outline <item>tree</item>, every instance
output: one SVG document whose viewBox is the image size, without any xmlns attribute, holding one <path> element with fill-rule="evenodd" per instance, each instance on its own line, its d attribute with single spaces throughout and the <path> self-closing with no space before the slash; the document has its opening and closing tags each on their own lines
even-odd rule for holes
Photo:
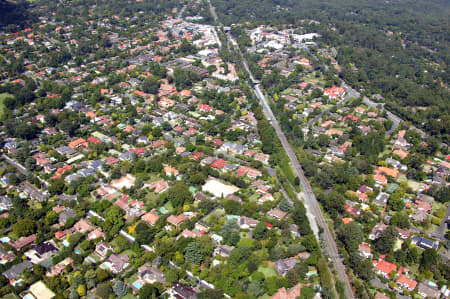
<svg viewBox="0 0 450 299">
<path fill-rule="evenodd" d="M 32 234 L 36 232 L 36 222 L 28 218 L 24 218 L 26 219 L 21 220 L 12 225 L 12 230 L 18 237 L 27 236 Z"/>
<path fill-rule="evenodd" d="M 109 271 L 99 268 L 96 271 L 96 276 L 98 281 L 102 282 L 106 280 L 111 277 L 111 275 Z"/>
<path fill-rule="evenodd" d="M 265 224 L 262 221 L 258 223 L 253 232 L 253 237 L 257 240 L 261 240 L 266 239 L 267 235 L 267 228 Z"/>
<path fill-rule="evenodd" d="M 113 286 L 112 288 L 116 296 L 120 298 L 126 295 L 127 293 L 127 288 L 124 282 L 120 280 L 117 280 Z"/>
<path fill-rule="evenodd" d="M 241 209 L 241 205 L 239 202 L 231 200 L 226 200 L 223 204 L 225 210 L 227 214 L 235 215 L 240 213 Z"/>
<path fill-rule="evenodd" d="M 280 202 L 279 205 L 279 207 L 282 211 L 287 212 L 292 208 L 292 206 L 287 199 L 283 197 Z"/>
<path fill-rule="evenodd" d="M 185 259 L 189 262 L 195 264 L 201 264 L 201 261 L 202 263 L 204 256 L 203 258 L 204 253 L 202 249 L 196 241 L 189 243 L 187 247 L 185 249 Z"/>
<path fill-rule="evenodd" d="M 298 283 L 299 279 L 299 277 L 297 273 L 294 269 L 291 269 L 287 272 L 286 277 L 286 278 L 292 286 L 296 285 Z"/>
<path fill-rule="evenodd" d="M 121 228 L 124 224 L 123 216 L 123 212 L 118 206 L 114 205 L 108 210 L 107 215 L 104 222 L 103 221 L 103 226 L 104 230 L 112 234 L 116 234 Z"/>
<path fill-rule="evenodd" d="M 96 297 L 103 299 L 107 299 L 112 293 L 112 290 L 110 285 L 108 284 L 110 283 L 102 283 L 98 285 L 95 293 Z"/>
<path fill-rule="evenodd" d="M 140 244 L 148 244 L 152 242 L 155 234 L 155 230 L 146 223 L 141 221 L 137 225 L 135 229 L 136 241 Z"/>
<path fill-rule="evenodd" d="M 392 195 L 388 203 L 389 208 L 394 211 L 401 211 L 404 207 L 405 204 L 401 198 L 392 198 Z"/>
<path fill-rule="evenodd" d="M 403 211 L 404 212 L 399 212 L 393 215 L 391 219 L 391 225 L 396 226 L 403 229 L 407 229 L 410 227 L 409 218 L 407 213 Z"/>
<path fill-rule="evenodd" d="M 90 269 L 86 271 L 85 276 L 85 280 L 88 286 L 88 288 L 92 288 L 96 283 L 97 275 L 95 271 L 91 269 Z"/>
<path fill-rule="evenodd" d="M 64 180 L 60 179 L 53 181 L 50 185 L 48 189 L 47 189 L 50 194 L 53 195 L 61 194 L 63 191 L 65 187 L 65 185 Z"/>
<path fill-rule="evenodd" d="M 311 233 L 312 232 L 310 228 L 309 221 L 306 215 L 306 209 L 302 203 L 300 202 L 296 202 L 294 206 L 294 209 L 292 213 L 292 218 L 294 222 L 298 227 L 299 233 L 303 235 L 307 235 Z"/>
<path fill-rule="evenodd" d="M 375 241 L 374 248 L 379 252 L 382 254 L 386 254 L 392 250 L 398 235 L 398 233 L 394 227 L 390 225 L 386 230 L 382 232 L 379 238 Z"/>
<path fill-rule="evenodd" d="M 158 90 L 160 86 L 160 83 L 157 77 L 153 76 L 148 76 L 144 81 L 142 85 L 142 88 L 145 93 L 156 94 L 158 93 Z"/>
<path fill-rule="evenodd" d="M 261 296 L 264 292 L 264 288 L 263 284 L 259 281 L 257 280 L 253 280 L 255 281 L 250 282 L 249 286 L 248 284 L 247 292 L 257 297 Z"/>
<path fill-rule="evenodd" d="M 235 265 L 236 266 L 247 260 L 248 258 L 251 254 L 251 249 L 247 247 L 240 247 L 232 250 L 228 259 L 228 261 L 231 265 Z"/>
<path fill-rule="evenodd" d="M 196 172 L 190 176 L 190 182 L 195 185 L 203 185 L 205 183 L 206 177 L 202 172 Z"/>
<path fill-rule="evenodd" d="M 178 281 L 179 279 L 178 271 L 176 269 L 168 267 L 170 268 L 166 270 L 164 274 L 165 274 L 165 279 L 167 283 L 174 283 Z"/>
<path fill-rule="evenodd" d="M 84 285 L 80 284 L 77 288 L 77 292 L 80 297 L 85 296 L 86 294 L 86 287 Z"/>
<path fill-rule="evenodd" d="M 316 293 L 314 289 L 310 286 L 305 286 L 301 288 L 301 292 L 300 299 L 313 299 L 315 297 Z"/>
<path fill-rule="evenodd" d="M 221 299 L 224 297 L 222 291 L 217 289 L 206 289 L 197 295 L 197 298 L 200 299 Z"/>
<path fill-rule="evenodd" d="M 50 211 L 46 214 L 45 219 L 45 224 L 47 225 L 51 225 L 57 222 L 58 218 L 58 216 L 55 211 Z"/>
<path fill-rule="evenodd" d="M 155 284 L 144 284 L 144 286 L 140 289 L 139 294 L 139 298 L 142 299 L 151 299 L 159 297 L 161 294 L 160 286 L 159 288 L 156 282 Z"/>
<path fill-rule="evenodd" d="M 239 226 L 236 220 L 234 219 L 227 219 L 222 228 L 221 232 L 225 239 L 229 238 L 230 237 L 232 233 L 236 231 L 239 232 Z"/>
<path fill-rule="evenodd" d="M 356 222 L 351 222 L 347 224 L 344 224 L 339 227 L 338 234 L 339 239 L 343 242 L 346 248 L 349 252 L 353 252 L 357 250 L 359 245 L 362 241 L 364 237 L 364 236 L 359 224 Z"/>
<path fill-rule="evenodd" d="M 168 191 L 168 196 L 174 208 L 180 207 L 184 205 L 185 204 L 189 204 L 193 202 L 193 198 L 192 194 L 189 190 L 189 186 L 182 182 L 176 182 Z"/>
<path fill-rule="evenodd" d="M 441 258 L 435 249 L 426 249 L 423 253 L 420 265 L 423 270 L 431 271 L 431 272 L 435 273 L 438 268 L 438 266 L 441 262 Z"/>
</svg>

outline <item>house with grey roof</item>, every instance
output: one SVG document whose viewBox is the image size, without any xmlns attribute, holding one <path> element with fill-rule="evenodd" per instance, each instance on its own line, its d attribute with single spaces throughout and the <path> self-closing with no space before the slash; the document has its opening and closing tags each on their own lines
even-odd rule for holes
<svg viewBox="0 0 450 299">
<path fill-rule="evenodd" d="M 14 265 L 9 269 L 7 270 L 2 273 L 10 282 L 13 281 L 17 280 L 22 274 L 24 270 L 28 269 L 32 269 L 33 265 L 30 261 L 25 261 L 21 263 Z"/>
<path fill-rule="evenodd" d="M 295 258 L 290 258 L 286 259 L 281 259 L 275 262 L 275 267 L 277 271 L 280 275 L 285 276 L 288 271 L 294 268 L 297 262 L 297 259 Z"/>
</svg>

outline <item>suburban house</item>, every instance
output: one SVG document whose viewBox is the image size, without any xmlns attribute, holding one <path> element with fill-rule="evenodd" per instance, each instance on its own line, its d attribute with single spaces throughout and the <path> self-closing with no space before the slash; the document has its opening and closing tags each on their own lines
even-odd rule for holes
<svg viewBox="0 0 450 299">
<path fill-rule="evenodd" d="M 373 261 L 374 267 L 375 265 L 376 271 L 377 273 L 384 276 L 384 277 L 389 278 L 390 273 L 397 270 L 397 266 L 391 263 L 384 260 L 379 260 L 381 261 Z"/>
<path fill-rule="evenodd" d="M 176 282 L 172 287 L 169 292 L 169 298 L 172 299 L 196 299 L 197 297 L 197 293 L 194 289 L 189 286 L 182 283 Z"/>
<path fill-rule="evenodd" d="M 178 229 L 184 221 L 188 220 L 190 218 L 184 214 L 181 214 L 177 216 L 172 215 L 167 218 L 167 222 L 172 225 L 176 227 Z"/>
<path fill-rule="evenodd" d="M 55 265 L 51 267 L 49 271 L 47 272 L 46 276 L 51 277 L 58 275 L 64 272 L 65 270 L 68 266 L 72 266 L 73 261 L 72 260 L 69 256 L 62 261 Z"/>
<path fill-rule="evenodd" d="M 25 251 L 25 256 L 29 258 L 33 264 L 39 264 L 55 255 L 58 251 L 58 249 L 55 244 L 53 240 L 50 240 L 37 245 L 32 249 L 26 252 Z"/>
<path fill-rule="evenodd" d="M 402 275 L 401 274 L 397 280 L 397 283 L 403 288 L 410 290 L 408 291 L 412 291 L 416 288 L 417 284 L 417 281 L 409 279 L 407 275 L 403 274 Z"/>
<path fill-rule="evenodd" d="M 138 278 L 142 281 L 146 283 L 152 284 L 156 282 L 159 282 L 163 284 L 165 283 L 165 277 L 164 275 L 156 266 L 148 264 L 145 264 L 138 268 Z"/>
<path fill-rule="evenodd" d="M 213 255 L 214 256 L 219 255 L 223 257 L 227 257 L 229 256 L 231 252 L 234 248 L 233 246 L 223 245 L 218 245 L 215 249 Z"/>
<path fill-rule="evenodd" d="M 373 254 L 371 252 L 371 248 L 370 244 L 366 243 L 362 243 L 359 245 L 359 249 L 360 255 L 368 259 L 369 259 L 373 258 Z"/>
<path fill-rule="evenodd" d="M 112 246 L 105 242 L 99 242 L 96 246 L 95 252 L 102 258 L 105 258 L 111 250 L 112 253 L 113 249 Z"/>
<path fill-rule="evenodd" d="M 128 267 L 129 263 L 129 257 L 125 254 L 111 254 L 101 266 L 111 271 L 115 274 L 119 273 L 127 267 Z"/>
<path fill-rule="evenodd" d="M 19 279 L 22 274 L 24 270 L 28 269 L 31 270 L 33 266 L 33 264 L 29 261 L 24 261 L 24 262 L 14 265 L 9 269 L 5 271 L 2 273 L 5 278 L 8 279 L 11 285 L 14 285 L 18 279 Z"/>
<path fill-rule="evenodd" d="M 422 297 L 427 298 L 439 298 L 441 294 L 441 292 L 439 288 L 436 284 L 432 282 L 427 280 L 423 280 L 418 286 L 418 292 Z"/>
<path fill-rule="evenodd" d="M 291 288 L 292 289 L 287 290 L 284 287 L 279 289 L 278 290 L 270 299 L 295 299 L 300 297 L 302 285 L 300 283 Z"/>
<path fill-rule="evenodd" d="M 145 214 L 141 217 L 141 219 L 151 225 L 155 225 L 159 219 L 159 215 L 155 212 L 155 209 L 152 209 L 151 211 Z"/>
<path fill-rule="evenodd" d="M 256 227 L 259 222 L 258 220 L 249 217 L 243 216 L 239 218 L 239 225 L 241 229 L 247 229 Z"/>
<path fill-rule="evenodd" d="M 19 251 L 23 248 L 30 245 L 36 241 L 36 235 L 34 234 L 29 236 L 20 238 L 16 241 L 11 243 L 10 245 L 16 249 L 18 251 Z"/>
<path fill-rule="evenodd" d="M 292 257 L 294 258 L 280 259 L 275 262 L 275 267 L 279 275 L 285 276 L 289 270 L 293 269 L 297 263 L 297 257 Z"/>
</svg>

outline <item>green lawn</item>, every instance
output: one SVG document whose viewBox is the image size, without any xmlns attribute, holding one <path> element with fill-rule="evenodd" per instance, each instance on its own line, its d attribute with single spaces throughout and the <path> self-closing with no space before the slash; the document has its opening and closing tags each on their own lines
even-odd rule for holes
<svg viewBox="0 0 450 299">
<path fill-rule="evenodd" d="M 255 192 L 255 193 L 251 195 L 248 199 L 248 200 L 252 202 L 256 202 L 260 196 L 260 194 L 259 194 Z"/>
<path fill-rule="evenodd" d="M 158 199 L 159 198 L 159 194 L 157 194 L 153 192 L 148 192 L 145 197 L 145 201 L 147 202 L 151 202 Z"/>
<path fill-rule="evenodd" d="M 169 213 L 173 212 L 174 209 L 171 202 L 169 200 L 164 206 L 165 209 L 169 211 Z"/>
<path fill-rule="evenodd" d="M 207 222 L 205 223 L 210 224 L 210 221 L 211 217 L 215 217 L 211 215 L 216 215 L 217 219 L 225 215 L 225 210 L 220 208 L 217 208 L 207 216 L 202 219 L 202 221 Z"/>
<path fill-rule="evenodd" d="M 8 294 L 2 297 L 2 299 L 15 299 L 19 298 L 19 297 L 12 293 Z"/>
<path fill-rule="evenodd" d="M 136 281 L 137 279 L 138 281 L 138 274 L 136 273 L 131 276 L 127 278 L 125 278 L 125 282 L 130 284 Z M 127 296 L 123 297 L 124 298 Z"/>
<path fill-rule="evenodd" d="M 123 252 L 122 253 L 127 255 L 131 258 L 135 256 L 136 256 L 136 254 L 133 250 L 129 249 L 127 250 L 126 250 Z"/>
<path fill-rule="evenodd" d="M 128 294 L 123 297 L 121 298 L 124 299 L 137 299 L 137 297 L 135 297 L 135 296 L 131 294 Z"/>
<path fill-rule="evenodd" d="M 265 278 L 276 276 L 278 275 L 274 267 L 275 266 L 268 266 L 270 265 L 264 266 L 260 265 L 257 271 L 258 271 L 264 274 Z"/>
</svg>

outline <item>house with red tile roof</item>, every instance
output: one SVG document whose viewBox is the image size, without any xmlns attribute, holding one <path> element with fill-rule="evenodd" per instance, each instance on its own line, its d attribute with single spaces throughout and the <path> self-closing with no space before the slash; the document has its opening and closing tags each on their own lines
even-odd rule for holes
<svg viewBox="0 0 450 299">
<path fill-rule="evenodd" d="M 169 185 L 168 184 L 165 180 L 161 179 L 161 180 L 154 182 L 153 183 L 144 185 L 144 188 L 147 187 L 152 190 L 156 193 L 161 193 L 169 189 Z"/>
<path fill-rule="evenodd" d="M 408 291 L 413 291 L 416 287 L 418 283 L 417 282 L 417 281 L 409 279 L 409 278 L 407 275 L 403 274 L 402 275 L 401 274 L 397 280 L 397 283 L 403 288 L 410 290 Z"/>
<path fill-rule="evenodd" d="M 358 217 L 360 215 L 360 211 L 356 208 L 346 205 L 345 206 L 345 210 L 351 215 L 355 217 Z"/>
<path fill-rule="evenodd" d="M 87 140 L 88 143 L 91 144 L 101 144 L 102 142 L 102 141 L 95 137 L 94 136 L 90 136 Z"/>
<path fill-rule="evenodd" d="M 342 97 L 345 93 L 345 89 L 334 85 L 330 88 L 325 89 L 324 94 L 325 95 L 327 96 L 331 99 L 336 99 Z"/>
<path fill-rule="evenodd" d="M 210 166 L 213 168 L 220 169 L 221 169 L 228 163 L 225 160 L 221 159 L 217 159 L 217 160 L 213 162 Z"/>
<path fill-rule="evenodd" d="M 299 297 L 301 293 L 302 284 L 300 283 L 288 290 L 285 288 L 284 287 L 279 289 L 278 290 L 270 299 L 295 299 Z"/>
<path fill-rule="evenodd" d="M 177 216 L 173 215 L 170 216 L 166 219 L 168 223 L 176 227 L 177 228 L 179 228 L 183 222 L 189 219 L 189 217 L 188 216 L 184 214 L 181 214 Z"/>
<path fill-rule="evenodd" d="M 335 121 L 329 120 L 328 120 L 324 122 L 320 125 L 322 128 L 325 128 L 335 123 L 333 122 Z"/>
<path fill-rule="evenodd" d="M 376 174 L 373 176 L 375 181 L 377 185 L 383 186 L 387 184 L 388 183 L 387 179 L 384 175 L 378 174 Z"/>
<path fill-rule="evenodd" d="M 323 103 L 321 102 L 317 102 L 312 104 L 311 104 L 310 108 L 315 109 L 323 105 Z"/>
<path fill-rule="evenodd" d="M 22 237 L 15 241 L 16 242 L 11 242 L 10 245 L 16 249 L 18 251 L 27 246 L 30 245 L 36 241 L 36 235 L 34 234 L 26 237 Z"/>
<path fill-rule="evenodd" d="M 428 213 L 432 210 L 432 204 L 428 202 L 419 200 L 416 200 L 415 203 L 417 207 L 417 210 L 422 211 Z"/>
<path fill-rule="evenodd" d="M 342 220 L 343 224 L 347 224 L 353 221 L 353 218 L 344 217 L 343 219 L 342 217 Z"/>
<path fill-rule="evenodd" d="M 183 90 L 179 92 L 179 95 L 183 97 L 188 97 L 192 96 L 192 92 L 189 90 L 183 89 Z"/>
<path fill-rule="evenodd" d="M 383 173 L 385 175 L 389 176 L 393 178 L 397 178 L 399 174 L 399 170 L 392 168 L 391 168 L 380 166 L 375 171 L 375 173 Z"/>
<path fill-rule="evenodd" d="M 400 149 L 396 149 L 398 150 L 394 150 L 393 153 L 393 154 L 398 156 L 402 159 L 404 159 L 408 156 L 408 152 L 405 151 Z"/>
<path fill-rule="evenodd" d="M 196 160 L 197 161 L 201 159 L 205 154 L 202 152 L 194 152 L 192 155 L 192 159 Z"/>
<path fill-rule="evenodd" d="M 165 166 L 164 169 L 165 174 L 168 176 L 172 176 L 177 177 L 179 175 L 179 171 L 175 168 L 171 166 Z"/>
<path fill-rule="evenodd" d="M 373 257 L 373 254 L 371 252 L 371 248 L 370 244 L 366 243 L 362 243 L 359 245 L 359 249 L 360 255 L 368 259 Z"/>
<path fill-rule="evenodd" d="M 359 119 L 360 118 L 351 114 L 346 115 L 343 119 L 344 121 L 349 120 L 353 120 L 351 121 L 357 122 Z"/>
<path fill-rule="evenodd" d="M 198 108 L 200 112 L 211 112 L 213 108 L 212 106 L 205 104 L 199 104 Z"/>
<path fill-rule="evenodd" d="M 58 179 L 65 173 L 73 169 L 74 168 L 70 165 L 65 165 L 59 168 L 55 171 L 55 175 L 51 178 L 54 179 Z"/>
<path fill-rule="evenodd" d="M 159 219 L 159 215 L 157 213 L 156 215 L 155 209 L 152 209 L 151 211 L 145 214 L 141 217 L 141 219 L 151 225 L 155 225 Z"/>
<path fill-rule="evenodd" d="M 389 278 L 390 273 L 397 270 L 397 266 L 391 263 L 384 260 L 379 260 L 381 261 L 373 261 L 373 263 L 376 269 L 377 273 L 386 277 L 387 278 Z"/>
<path fill-rule="evenodd" d="M 81 138 L 79 138 L 69 143 L 69 144 L 67 145 L 73 149 L 87 149 L 88 147 L 88 143 L 85 139 Z"/>
</svg>

